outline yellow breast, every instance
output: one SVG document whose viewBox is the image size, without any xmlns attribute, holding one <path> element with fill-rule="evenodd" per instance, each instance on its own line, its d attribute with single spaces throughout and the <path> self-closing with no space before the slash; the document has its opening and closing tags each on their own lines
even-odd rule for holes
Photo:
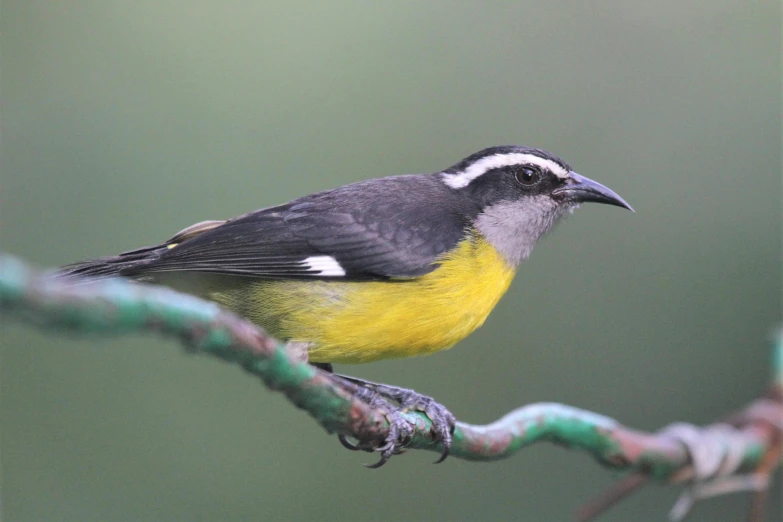
<svg viewBox="0 0 783 522">
<path fill-rule="evenodd" d="M 440 260 L 439 268 L 415 280 L 394 282 L 284 281 L 255 281 L 250 285 L 245 285 L 241 293 L 211 295 L 213 299 L 242 313 L 283 339 L 310 343 L 309 358 L 314 362 L 359 363 L 382 359 L 426 355 L 452 346 L 480 326 L 508 288 L 515 272 L 492 246 L 481 238 L 471 236 Z"/>
</svg>

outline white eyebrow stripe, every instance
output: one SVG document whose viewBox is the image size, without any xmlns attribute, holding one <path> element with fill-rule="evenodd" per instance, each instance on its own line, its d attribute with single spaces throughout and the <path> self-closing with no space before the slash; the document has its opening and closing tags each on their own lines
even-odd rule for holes
<svg viewBox="0 0 783 522">
<path fill-rule="evenodd" d="M 319 276 L 334 276 L 336 277 L 345 276 L 346 272 L 336 259 L 331 256 L 321 255 L 323 256 L 311 256 L 303 260 L 303 264 L 307 265 L 309 271 L 317 271 Z"/>
<path fill-rule="evenodd" d="M 507 154 L 497 154 L 480 159 L 461 172 L 453 173 L 443 173 L 443 182 L 452 188 L 457 189 L 466 187 L 474 180 L 489 171 L 497 168 L 525 163 L 534 164 L 545 170 L 551 171 L 555 175 L 560 178 L 564 178 L 568 177 L 568 171 L 557 163 L 551 160 L 545 159 L 533 154 L 521 153 L 511 153 Z"/>
</svg>

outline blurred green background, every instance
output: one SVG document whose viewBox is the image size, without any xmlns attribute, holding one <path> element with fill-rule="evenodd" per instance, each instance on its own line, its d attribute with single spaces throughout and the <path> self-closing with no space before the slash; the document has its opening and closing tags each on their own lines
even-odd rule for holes
<svg viewBox="0 0 783 522">
<path fill-rule="evenodd" d="M 654 430 L 672 421 L 708 422 L 754 397 L 770 379 L 768 335 L 781 318 L 781 9 L 778 2 L 702 1 L 626 2 L 333 2 L 57 1 L 4 0 L 0 9 L 2 48 L 2 248 L 45 267 L 156 243 L 195 221 L 225 218 L 312 192 L 371 177 L 438 170 L 487 145 L 521 143 L 550 149 L 584 174 L 612 187 L 636 208 L 636 214 L 592 204 L 580 210 L 539 246 L 484 327 L 452 350 L 427 358 L 337 369 L 430 393 L 466 422 L 485 423 L 526 402 L 558 401 L 601 412 L 640 429 Z M 433 467 L 434 453 L 411 452 L 375 472 L 361 467 L 374 456 L 346 452 L 307 416 L 234 367 L 183 354 L 177 345 L 154 338 L 86 341 L 48 336 L 15 324 L 2 324 L 0 432 L 3 522 L 39 521 L 388 520 L 567 520 L 574 509 L 610 484 L 614 477 L 583 454 L 540 444 L 507 461 L 481 465 L 452 459 Z M 663 520 L 678 491 L 673 488 L 650 487 L 612 510 L 603 520 Z M 692 520 L 738 520 L 744 516 L 748 498 L 737 495 L 699 504 Z M 779 494 L 767 519 L 782 519 Z"/>
</svg>

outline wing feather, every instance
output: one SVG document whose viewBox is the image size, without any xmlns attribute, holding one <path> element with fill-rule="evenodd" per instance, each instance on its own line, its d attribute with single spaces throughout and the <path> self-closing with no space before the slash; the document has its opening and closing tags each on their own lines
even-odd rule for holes
<svg viewBox="0 0 783 522">
<path fill-rule="evenodd" d="M 174 271 L 197 271 L 268 278 L 312 278 L 353 280 L 409 278 L 428 273 L 436 267 L 438 257 L 455 246 L 465 233 L 465 220 L 475 209 L 465 207 L 434 175 L 401 176 L 371 180 L 308 196 L 281 206 L 256 211 L 225 222 L 209 222 L 208 226 L 193 226 L 174 237 L 151 259 L 126 271 L 127 275 Z M 325 272 L 306 260 L 318 256 L 329 256 L 345 274 L 340 275 L 338 269 Z"/>
</svg>

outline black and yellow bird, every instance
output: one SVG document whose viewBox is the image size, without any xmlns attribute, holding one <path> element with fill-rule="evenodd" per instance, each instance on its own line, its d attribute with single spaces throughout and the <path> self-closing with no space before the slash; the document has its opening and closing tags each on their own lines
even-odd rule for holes
<svg viewBox="0 0 783 522">
<path fill-rule="evenodd" d="M 382 359 L 425 355 L 451 347 L 480 326 L 508 288 L 520 262 L 529 256 L 536 242 L 563 217 L 583 202 L 598 202 L 632 209 L 620 196 L 604 186 L 573 172 L 565 162 L 544 150 L 519 146 L 502 146 L 481 150 L 443 171 L 429 174 L 394 176 L 358 182 L 222 221 L 206 221 L 186 228 L 162 244 L 63 267 L 59 276 L 121 276 L 168 286 L 210 299 L 264 327 L 268 332 L 288 342 L 291 352 L 324 368 L 333 363 L 364 363 Z M 437 434 L 448 449 L 453 419 L 446 410 L 421 395 L 394 395 L 406 407 L 423 407 L 432 418 Z M 383 461 L 398 448 L 391 440 Z"/>
</svg>

